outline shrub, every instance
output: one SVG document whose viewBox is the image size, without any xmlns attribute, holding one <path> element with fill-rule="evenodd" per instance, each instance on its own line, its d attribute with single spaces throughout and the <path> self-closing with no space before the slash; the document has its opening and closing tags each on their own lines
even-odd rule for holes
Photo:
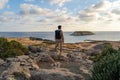
<svg viewBox="0 0 120 80">
<path fill-rule="evenodd" d="M 20 43 L 14 40 L 13 39 L 10 43 L 11 47 L 14 48 L 21 50 L 24 54 L 27 54 L 28 52 L 29 51 L 25 48 L 27 47 L 25 47 Z"/>
<path fill-rule="evenodd" d="M 98 56 L 94 65 L 93 64 L 92 76 L 91 80 L 120 80 L 120 50 L 116 50 L 111 47 L 112 46 L 108 46 L 101 52 L 101 56 L 100 54 L 99 57 Z"/>
<path fill-rule="evenodd" d="M 94 58 L 94 60 L 95 62 L 101 60 L 101 58 L 102 58 L 107 55 L 110 54 L 116 53 L 118 51 L 114 49 L 113 49 L 111 44 L 106 44 L 103 51 L 102 52 L 97 54 Z"/>
<path fill-rule="evenodd" d="M 3 38 L 0 38 L 0 58 L 14 57 L 17 56 L 27 54 L 28 52 L 27 48 L 22 45 L 22 44 L 18 42 L 13 40 L 13 41 L 8 42 L 7 39 Z"/>
</svg>

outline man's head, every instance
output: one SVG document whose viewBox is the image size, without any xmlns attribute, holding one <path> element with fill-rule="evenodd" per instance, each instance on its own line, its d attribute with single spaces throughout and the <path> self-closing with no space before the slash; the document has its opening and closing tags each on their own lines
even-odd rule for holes
<svg viewBox="0 0 120 80">
<path fill-rule="evenodd" d="M 61 29 L 62 26 L 60 25 L 59 24 L 58 29 Z"/>
</svg>

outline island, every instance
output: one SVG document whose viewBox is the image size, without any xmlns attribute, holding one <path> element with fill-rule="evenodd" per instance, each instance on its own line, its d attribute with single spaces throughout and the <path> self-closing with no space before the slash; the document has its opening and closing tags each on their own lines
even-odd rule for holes
<svg viewBox="0 0 120 80">
<path fill-rule="evenodd" d="M 94 35 L 94 33 L 89 31 L 76 31 L 72 33 L 71 36 L 79 36 L 90 35 Z"/>
</svg>

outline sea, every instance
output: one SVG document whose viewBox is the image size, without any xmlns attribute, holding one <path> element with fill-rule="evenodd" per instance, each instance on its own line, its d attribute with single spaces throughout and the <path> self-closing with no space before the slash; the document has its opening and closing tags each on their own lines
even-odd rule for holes
<svg viewBox="0 0 120 80">
<path fill-rule="evenodd" d="M 90 35 L 80 36 L 71 36 L 70 34 L 74 33 L 72 32 L 64 32 L 65 43 L 72 43 L 83 42 L 89 40 L 94 40 L 109 41 L 120 41 L 120 31 L 97 31 L 92 33 L 94 33 L 94 35 Z M 4 37 L 6 38 L 10 37 L 8 38 L 13 37 L 11 38 L 15 37 L 17 38 L 24 37 L 35 37 L 44 39 L 53 40 L 54 40 L 54 34 L 55 36 L 54 32 L 0 32 L 0 37 Z"/>
</svg>

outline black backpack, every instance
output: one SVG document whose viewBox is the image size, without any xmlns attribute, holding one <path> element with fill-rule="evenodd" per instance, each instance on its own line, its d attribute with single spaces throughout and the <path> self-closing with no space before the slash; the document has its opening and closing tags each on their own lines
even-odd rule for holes
<svg viewBox="0 0 120 80">
<path fill-rule="evenodd" d="M 62 35 L 61 37 L 61 30 L 56 30 L 55 33 L 55 39 L 61 39 Z"/>
</svg>

